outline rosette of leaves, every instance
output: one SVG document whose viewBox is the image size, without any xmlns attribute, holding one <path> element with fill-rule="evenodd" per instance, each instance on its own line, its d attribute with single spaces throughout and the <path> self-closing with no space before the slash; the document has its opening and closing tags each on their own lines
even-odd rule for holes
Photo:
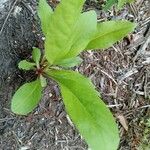
<svg viewBox="0 0 150 150">
<path fill-rule="evenodd" d="M 37 80 L 30 83 L 26 83 L 17 90 L 13 97 L 11 105 L 11 110 L 15 113 L 21 115 L 26 115 L 36 108 L 41 98 L 42 88 L 46 86 L 47 83 L 46 78 L 50 78 L 58 83 L 65 106 L 66 110 L 74 124 L 86 141 L 89 146 L 92 150 L 116 150 L 119 142 L 118 129 L 112 114 L 102 100 L 99 94 L 95 89 L 90 80 L 77 72 L 71 70 L 71 67 L 75 66 L 81 63 L 82 61 L 79 55 L 82 51 L 107 48 L 111 46 L 116 42 L 124 37 L 135 29 L 135 24 L 125 20 L 119 21 L 115 21 L 97 22 L 97 17 L 95 11 L 92 10 L 87 12 L 81 13 L 85 0 L 62 0 L 55 10 L 54 13 L 45 0 L 40 0 L 39 2 L 38 13 L 41 20 L 41 24 L 43 32 L 45 35 L 45 53 L 43 57 L 41 57 L 41 53 L 38 48 L 34 48 L 32 54 L 33 62 L 29 62 L 24 60 L 19 63 L 19 68 L 21 69 L 28 70 L 33 69 L 37 75 Z"/>
</svg>

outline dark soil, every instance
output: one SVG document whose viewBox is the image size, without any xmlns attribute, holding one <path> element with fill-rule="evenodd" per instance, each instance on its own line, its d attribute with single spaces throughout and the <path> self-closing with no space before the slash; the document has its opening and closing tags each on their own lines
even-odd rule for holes
<svg viewBox="0 0 150 150">
<path fill-rule="evenodd" d="M 78 133 L 64 110 L 64 106 L 60 96 L 58 86 L 50 80 L 49 85 L 43 92 L 43 98 L 37 109 L 27 117 L 15 116 L 10 110 L 10 100 L 16 89 L 27 80 L 28 81 L 33 79 L 34 75 L 29 72 L 25 73 L 17 69 L 17 64 L 20 60 L 25 58 L 30 59 L 31 52 L 33 46 L 42 47 L 42 36 L 38 18 L 36 15 L 36 0 L 6 0 L 4 8 L 2 4 L 4 1 L 0 3 L 0 85 L 0 150 L 86 150 L 87 146 Z M 119 150 L 137 150 L 142 145 L 141 150 L 145 150 L 143 147 L 143 143 L 150 149 L 147 145 L 150 144 L 150 138 L 144 134 L 147 129 L 147 119 L 150 118 L 150 103 L 149 99 L 150 95 L 150 49 L 148 41 L 150 37 L 150 22 L 149 1 L 138 1 L 134 4 L 128 5 L 122 10 L 118 12 L 114 8 L 110 11 L 106 12 L 101 11 L 101 1 L 97 3 L 91 0 L 86 3 L 84 10 L 95 9 L 98 15 L 100 20 L 113 19 L 127 19 L 138 23 L 138 26 L 133 34 L 131 34 L 121 42 L 119 42 L 106 51 L 94 51 L 86 52 L 81 55 L 84 60 L 81 66 L 76 68 L 78 71 L 92 79 L 92 80 L 108 106 L 112 111 L 117 120 L 119 127 L 121 140 Z M 57 5 L 57 0 L 49 1 L 53 8 Z M 148 140 L 143 140 L 145 136 Z"/>
</svg>

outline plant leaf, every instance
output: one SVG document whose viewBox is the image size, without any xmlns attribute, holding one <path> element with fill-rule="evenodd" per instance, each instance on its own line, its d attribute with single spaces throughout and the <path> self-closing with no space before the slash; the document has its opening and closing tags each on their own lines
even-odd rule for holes
<svg viewBox="0 0 150 150">
<path fill-rule="evenodd" d="M 104 103 L 99 97 L 99 96 L 98 92 L 96 92 L 91 82 L 87 79 L 81 75 L 77 73 L 72 71 L 56 70 L 50 70 L 47 74 L 51 77 L 56 81 L 57 81 L 60 87 L 63 99 L 66 109 L 72 120 L 73 121 L 83 137 L 84 137 L 86 141 L 89 145 L 92 150 L 116 150 L 118 146 L 119 140 L 118 134 L 118 130 L 113 117 L 111 113 Z"/>
<path fill-rule="evenodd" d="M 73 42 L 73 37 L 72 39 L 74 33 L 74 29 L 80 16 L 82 8 L 83 5 L 85 0 L 62 0 L 55 10 L 51 17 L 51 20 L 49 26 L 49 31 L 46 38 L 45 45 L 45 51 L 46 57 L 48 61 L 50 64 L 54 64 L 57 60 L 58 61 L 67 54 L 70 49 Z"/>
<path fill-rule="evenodd" d="M 60 60 L 56 65 L 64 67 L 68 67 L 66 68 L 70 67 L 73 67 L 78 65 L 82 63 L 83 60 L 79 57 L 73 57 L 75 58 L 71 58 Z"/>
<path fill-rule="evenodd" d="M 118 0 L 107 0 L 105 7 L 104 5 L 104 10 L 106 10 L 110 9 L 113 5 L 117 3 Z"/>
<path fill-rule="evenodd" d="M 120 40 L 124 37 L 129 33 L 133 31 L 136 25 L 135 23 L 132 23 L 128 21 L 106 21 L 108 22 L 99 23 L 97 27 L 97 32 L 94 37 L 93 39 L 88 45 L 86 49 L 86 50 L 91 49 L 100 49 L 107 48 L 111 46 L 119 40 Z"/>
<path fill-rule="evenodd" d="M 95 34 L 97 27 L 97 16 L 95 11 L 87 11 L 89 12 L 82 13 L 80 17 L 74 30 L 74 35 L 73 33 L 74 38 L 73 41 L 73 45 L 72 45 L 70 50 L 65 57 L 65 58 L 69 58 L 77 56 L 81 51 L 83 51 L 91 40 L 92 38 Z"/>
<path fill-rule="evenodd" d="M 20 87 L 15 94 L 12 99 L 11 106 L 11 110 L 15 113 L 21 115 L 26 115 L 32 111 L 38 104 L 41 98 L 41 94 L 42 88 L 40 82 L 40 80 L 39 79 L 35 81 L 30 83 L 27 83 Z"/>
<path fill-rule="evenodd" d="M 53 13 L 53 11 L 46 1 L 47 0 L 40 0 L 39 3 L 38 10 L 38 14 L 40 18 L 42 27 L 42 31 L 44 32 L 45 36 L 46 36 L 49 31 L 49 24 L 51 20 L 51 16 Z"/>
<path fill-rule="evenodd" d="M 35 69 L 33 68 L 37 65 L 34 63 L 28 62 L 27 60 L 23 60 L 19 62 L 18 67 L 20 69 L 26 70 L 30 70 Z"/>
<path fill-rule="evenodd" d="M 123 7 L 124 4 L 133 2 L 135 0 L 118 0 L 118 7 L 119 9 Z"/>
<path fill-rule="evenodd" d="M 41 57 L 41 53 L 40 49 L 36 48 L 33 48 L 32 55 L 33 59 L 36 63 L 36 64 L 39 68 L 39 64 Z"/>
<path fill-rule="evenodd" d="M 44 75 L 40 75 L 40 79 L 41 85 L 43 88 L 47 86 L 47 82 L 45 77 L 42 76 Z"/>
<path fill-rule="evenodd" d="M 121 9 L 122 8 L 124 4 L 133 2 L 135 0 L 107 0 L 105 7 L 104 5 L 104 10 L 106 10 L 111 9 L 109 8 L 113 6 L 113 5 L 118 3 L 118 9 Z"/>
</svg>

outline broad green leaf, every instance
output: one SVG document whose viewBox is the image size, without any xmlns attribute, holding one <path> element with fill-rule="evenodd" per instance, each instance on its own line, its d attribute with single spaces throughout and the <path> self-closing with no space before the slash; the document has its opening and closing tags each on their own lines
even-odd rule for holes
<svg viewBox="0 0 150 150">
<path fill-rule="evenodd" d="M 40 79 L 41 85 L 43 88 L 47 86 L 47 82 L 45 77 L 42 76 L 44 75 L 40 75 Z"/>
<path fill-rule="evenodd" d="M 38 67 L 39 67 L 39 63 L 41 58 L 41 52 L 38 48 L 34 48 L 32 52 L 32 56 L 34 61 L 36 62 L 37 66 Z"/>
<path fill-rule="evenodd" d="M 36 81 L 29 83 L 27 83 L 20 87 L 15 94 L 12 99 L 11 106 L 11 110 L 15 113 L 21 115 L 26 115 L 32 111 L 38 104 L 41 98 L 41 94 L 42 88 L 40 82 L 40 80 L 36 80 Z"/>
<path fill-rule="evenodd" d="M 49 26 L 49 31 L 46 37 L 45 46 L 45 51 L 46 57 L 48 61 L 50 64 L 54 64 L 57 60 L 58 61 L 67 54 L 71 47 L 73 42 L 73 39 L 74 29 L 80 16 L 82 8 L 83 5 L 85 0 L 61 0 L 60 4 L 57 7 L 54 12 L 51 16 L 51 20 Z"/>
<path fill-rule="evenodd" d="M 106 10 L 110 9 L 113 5 L 117 3 L 118 0 L 107 0 L 105 7 L 104 5 L 104 10 Z"/>
<path fill-rule="evenodd" d="M 56 70 L 49 70 L 48 75 L 56 81 L 57 81 L 60 87 L 65 107 L 72 120 L 81 134 L 89 145 L 89 147 L 93 150 L 117 150 L 118 144 L 119 143 L 118 130 L 113 117 L 111 113 L 104 103 L 99 97 L 99 96 L 98 92 L 96 92 L 94 87 L 90 81 L 81 75 L 77 73 L 72 71 Z"/>
<path fill-rule="evenodd" d="M 115 43 L 120 40 L 124 37 L 129 33 L 133 31 L 136 25 L 135 23 L 132 23 L 128 21 L 105 21 L 107 22 L 99 23 L 97 27 L 97 32 L 94 37 L 93 39 L 88 45 L 86 49 L 86 50 L 91 49 L 100 49 L 107 48 L 111 46 Z"/>
<path fill-rule="evenodd" d="M 70 50 L 65 57 L 65 58 L 69 58 L 77 56 L 81 51 L 83 51 L 91 40 L 91 39 L 94 35 L 96 31 L 97 27 L 97 16 L 95 11 L 89 11 L 87 12 L 86 12 L 82 14 L 81 15 L 74 30 L 74 32 L 72 36 L 74 37 L 73 40 L 73 45 L 72 45 Z"/>
<path fill-rule="evenodd" d="M 78 65 L 82 63 L 82 59 L 79 57 L 73 57 L 75 58 L 71 58 L 60 60 L 60 61 L 56 63 L 56 65 L 64 67 L 73 67 Z"/>
<path fill-rule="evenodd" d="M 51 20 L 51 16 L 53 13 L 53 11 L 46 1 L 47 0 L 41 0 L 39 1 L 38 14 L 40 18 L 42 27 L 42 31 L 44 32 L 45 36 L 46 36 L 49 31 L 49 24 Z"/>
<path fill-rule="evenodd" d="M 21 60 L 23 61 L 20 61 L 18 65 L 19 69 L 28 70 L 35 69 L 33 68 L 37 65 L 34 63 L 32 63 L 25 60 Z"/>
<path fill-rule="evenodd" d="M 121 9 L 119 8 L 123 7 L 124 4 L 133 2 L 135 0 L 118 0 L 118 8 Z"/>
</svg>

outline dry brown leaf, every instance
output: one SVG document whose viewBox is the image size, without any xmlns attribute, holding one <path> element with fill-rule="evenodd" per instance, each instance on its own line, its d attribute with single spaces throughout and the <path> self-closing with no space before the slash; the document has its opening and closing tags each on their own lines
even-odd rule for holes
<svg viewBox="0 0 150 150">
<path fill-rule="evenodd" d="M 127 132 L 128 130 L 128 126 L 126 118 L 122 115 L 121 114 L 116 117 L 118 118 L 120 123 Z"/>
</svg>

